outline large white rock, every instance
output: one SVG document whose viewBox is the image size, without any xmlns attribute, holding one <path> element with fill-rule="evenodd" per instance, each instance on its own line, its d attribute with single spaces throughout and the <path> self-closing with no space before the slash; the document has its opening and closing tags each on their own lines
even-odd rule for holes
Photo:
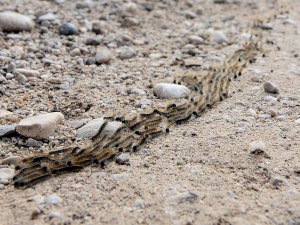
<svg viewBox="0 0 300 225">
<path fill-rule="evenodd" d="M 154 93 L 155 93 L 157 97 L 164 99 L 171 99 L 182 98 L 187 97 L 190 93 L 191 92 L 188 88 L 183 85 L 174 84 L 166 83 L 160 83 L 156 85 L 154 89 Z"/>
<path fill-rule="evenodd" d="M 4 31 L 13 32 L 30 31 L 33 29 L 34 25 L 34 23 L 31 18 L 15 12 L 6 11 L 4 12 L 0 12 L 0 29 Z"/>
<path fill-rule="evenodd" d="M 79 138 L 90 138 L 96 135 L 102 125 L 105 121 L 105 119 L 101 118 L 96 119 L 92 120 L 84 126 L 78 129 L 77 132 L 76 136 Z M 102 132 L 103 136 L 105 134 L 109 137 L 113 135 L 115 131 L 123 125 L 121 122 L 113 121 L 112 122 L 108 122 Z"/>
<path fill-rule="evenodd" d="M 53 134 L 57 126 L 64 118 L 63 114 L 59 112 L 55 112 L 51 113 L 48 113 L 35 116 L 21 120 L 17 126 L 16 129 L 18 133 L 24 136 L 39 140 L 48 138 L 49 136 Z"/>
</svg>

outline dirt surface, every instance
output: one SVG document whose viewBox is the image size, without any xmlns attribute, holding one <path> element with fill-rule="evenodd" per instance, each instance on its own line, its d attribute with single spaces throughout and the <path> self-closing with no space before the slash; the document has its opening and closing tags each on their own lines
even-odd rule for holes
<svg viewBox="0 0 300 225">
<path fill-rule="evenodd" d="M 15 189 L 12 185 L 2 186 L 0 192 L 0 224 L 224 224 L 300 224 L 300 124 L 295 122 L 300 116 L 300 63 L 298 54 L 300 49 L 300 2 L 291 0 L 281 4 L 289 6 L 290 12 L 270 20 L 272 30 L 262 30 L 266 57 L 258 56 L 256 62 L 248 66 L 242 77 L 233 83 L 230 97 L 206 112 L 200 118 L 192 118 L 189 122 L 174 127 L 168 135 L 159 137 L 150 141 L 134 154 L 128 154 L 130 165 L 120 165 L 112 163 L 103 169 L 94 166 L 85 168 L 82 172 L 61 175 L 24 190 Z M 240 42 L 240 34 L 249 32 L 255 18 L 266 18 L 279 10 L 275 1 L 243 0 L 220 4 L 202 0 L 186 1 L 155 1 L 135 0 L 137 8 L 124 17 L 124 1 L 95 1 L 83 8 L 77 5 L 83 1 L 64 1 L 0 0 L 0 9 L 17 11 L 32 18 L 51 12 L 58 17 L 49 23 L 36 23 L 33 32 L 20 33 L 26 40 L 13 40 L 7 37 L 8 33 L 1 33 L 1 51 L 9 54 L 18 67 L 38 70 L 43 75 L 70 82 L 70 86 L 64 90 L 53 86 L 47 79 L 33 79 L 21 84 L 13 78 L 1 86 L 4 93 L 0 96 L 1 108 L 11 111 L 14 115 L 8 120 L 1 120 L 1 125 L 15 123 L 21 119 L 44 112 L 60 111 L 66 117 L 52 137 L 42 142 L 40 147 L 25 147 L 26 138 L 18 136 L 0 138 L 0 160 L 12 155 L 25 157 L 40 151 L 46 151 L 70 144 L 75 140 L 76 125 L 115 111 L 125 111 L 140 110 L 139 99 L 150 99 L 153 103 L 161 102 L 153 94 L 153 85 L 159 82 L 171 82 L 173 75 L 192 70 L 199 70 L 218 63 L 212 61 L 224 58 L 236 49 Z M 86 65 L 86 60 L 94 58 L 97 51 L 108 47 L 113 55 L 110 64 Z M 174 63 L 174 56 L 180 51 L 183 59 L 198 55 L 202 60 L 201 66 L 192 68 Z M 80 34 L 69 36 L 58 35 L 59 26 L 65 22 L 73 22 L 78 29 Z M 227 35 L 229 44 L 216 44 L 209 37 L 209 29 L 221 30 Z M 190 52 L 186 50 L 190 35 L 198 35 L 204 39 L 204 43 L 194 46 Z M 263 84 L 269 80 L 276 84 L 280 94 L 264 93 Z M 91 29 L 91 22 L 101 20 L 105 23 L 103 33 L 96 35 Z M 134 50 L 137 56 L 129 59 L 120 59 L 119 54 L 126 46 Z M 253 154 L 251 144 L 263 141 L 265 146 L 260 153 Z M 54 194 L 60 198 L 57 204 L 48 204 L 42 199 Z M 100 38 L 99 46 L 85 45 L 88 37 Z M 134 18 L 140 24 L 132 26 L 125 23 L 126 18 Z M 264 99 L 272 94 L 278 100 L 272 105 Z M 80 55 L 71 56 L 70 52 L 78 47 Z M 145 91 L 145 95 L 134 93 L 134 87 Z M 9 62 L 1 62 L 1 68 L 6 68 Z"/>
</svg>

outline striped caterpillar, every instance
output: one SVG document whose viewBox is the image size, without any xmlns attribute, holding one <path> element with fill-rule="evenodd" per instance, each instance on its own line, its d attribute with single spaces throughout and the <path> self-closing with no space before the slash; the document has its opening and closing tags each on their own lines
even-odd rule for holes
<svg viewBox="0 0 300 225">
<path fill-rule="evenodd" d="M 253 62 L 257 53 L 262 47 L 256 41 L 252 39 L 241 48 L 228 57 L 219 67 L 207 73 L 188 73 L 182 76 L 174 77 L 174 83 L 180 84 L 184 84 L 192 90 L 192 94 L 187 99 L 173 100 L 166 102 L 164 106 L 150 108 L 133 115 L 113 115 L 104 117 L 105 120 L 89 144 L 81 146 L 72 145 L 66 148 L 22 159 L 16 167 L 17 173 L 13 178 L 12 182 L 16 188 L 29 187 L 49 178 L 65 173 L 79 171 L 85 167 L 94 164 L 104 166 L 109 162 L 113 161 L 123 152 L 135 152 L 148 140 L 157 136 L 169 133 L 171 127 L 175 124 L 179 124 L 188 120 L 194 116 L 199 116 L 206 109 L 225 99 L 229 96 L 229 90 L 231 82 L 239 76 L 241 76 L 243 70 L 249 62 Z M 107 127 L 112 123 L 117 124 L 116 129 L 111 133 L 107 132 Z"/>
</svg>

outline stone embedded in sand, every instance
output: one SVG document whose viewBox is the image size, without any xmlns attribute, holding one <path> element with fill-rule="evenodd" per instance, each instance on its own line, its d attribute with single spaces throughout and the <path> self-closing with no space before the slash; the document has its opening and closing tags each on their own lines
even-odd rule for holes
<svg viewBox="0 0 300 225">
<path fill-rule="evenodd" d="M 0 184 L 8 184 L 10 179 L 12 179 L 14 175 L 15 171 L 14 169 L 8 168 L 0 168 Z"/>
<path fill-rule="evenodd" d="M 154 89 L 154 93 L 155 93 L 157 97 L 164 99 L 171 99 L 182 98 L 186 97 L 190 94 L 190 90 L 186 87 L 182 85 L 173 84 L 167 83 L 160 83 L 156 85 Z"/>
<path fill-rule="evenodd" d="M 35 116 L 28 118 L 26 118 L 20 121 L 16 128 L 17 132 L 22 135 L 28 137 L 30 137 L 37 140 L 49 138 L 48 137 L 53 134 L 57 126 L 64 118 L 63 114 L 59 112 L 54 112 L 52 113 L 48 113 Z"/>
<path fill-rule="evenodd" d="M 220 44 L 224 42 L 228 42 L 228 39 L 225 33 L 221 31 L 212 31 L 211 33 L 211 37 L 212 41 L 216 42 L 216 43 Z"/>
<path fill-rule="evenodd" d="M 119 55 L 119 58 L 123 60 L 125 59 L 129 59 L 135 57 L 137 53 L 136 52 L 136 51 L 131 48 L 125 48 L 124 50 L 123 48 Z"/>
<path fill-rule="evenodd" d="M 99 118 L 91 121 L 84 126 L 78 129 L 77 132 L 76 137 L 81 138 L 90 138 L 96 135 L 102 125 L 105 121 L 103 118 Z M 108 122 L 102 132 L 102 134 L 106 134 L 108 137 L 112 136 L 115 131 L 123 125 L 121 122 L 113 121 L 112 122 Z"/>
<path fill-rule="evenodd" d="M 110 59 L 111 61 L 112 56 L 111 52 L 109 50 L 103 49 L 105 50 L 102 50 L 98 52 L 97 53 L 95 59 L 97 64 L 109 63 Z"/>
<path fill-rule="evenodd" d="M 264 83 L 263 87 L 265 92 L 270 93 L 277 94 L 279 91 L 275 84 L 270 81 L 268 81 Z"/>
<path fill-rule="evenodd" d="M 31 18 L 28 17 L 18 13 L 9 11 L 4 11 L 6 12 L 0 12 L 0 30 L 6 31 L 9 32 L 13 32 L 30 31 L 33 29 L 34 25 L 34 24 Z"/>
<path fill-rule="evenodd" d="M 19 73 L 27 77 L 40 77 L 40 72 L 38 70 L 34 70 L 22 68 L 17 68 L 19 69 L 15 69 L 15 72 Z"/>
</svg>

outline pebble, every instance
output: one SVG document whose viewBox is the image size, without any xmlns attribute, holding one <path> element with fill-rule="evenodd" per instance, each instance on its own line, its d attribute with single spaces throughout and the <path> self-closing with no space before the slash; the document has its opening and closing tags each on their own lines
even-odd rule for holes
<svg viewBox="0 0 300 225">
<path fill-rule="evenodd" d="M 105 120 L 103 118 L 99 118 L 91 121 L 82 127 L 77 130 L 76 137 L 81 138 L 89 138 L 95 136 Z M 104 135 L 106 134 L 109 137 L 114 134 L 115 131 L 123 125 L 121 122 L 113 121 L 112 122 L 108 122 L 102 132 L 103 136 Z"/>
<path fill-rule="evenodd" d="M 120 164 L 121 165 L 127 165 L 129 161 L 129 159 L 127 155 L 123 154 L 122 154 L 116 158 L 116 163 Z"/>
<path fill-rule="evenodd" d="M 186 97 L 190 94 L 190 90 L 186 87 L 182 85 L 173 84 L 167 83 L 160 83 L 156 85 L 154 89 L 154 93 L 155 93 L 157 97 L 164 99 L 171 99 L 182 98 Z"/>
<path fill-rule="evenodd" d="M 276 177 L 271 180 L 271 184 L 276 187 L 278 187 L 287 183 L 287 181 L 278 177 Z"/>
<path fill-rule="evenodd" d="M 119 58 L 123 60 L 125 59 L 129 59 L 135 57 L 137 53 L 131 48 L 125 48 L 127 49 L 122 49 L 119 55 Z"/>
<path fill-rule="evenodd" d="M 228 39 L 225 33 L 221 31 L 212 31 L 211 33 L 211 37 L 212 41 L 216 42 L 216 43 L 220 44 L 224 42 L 228 42 Z"/>
<path fill-rule="evenodd" d="M 98 51 L 95 58 L 97 64 L 109 63 L 112 58 L 112 54 L 109 50 L 103 49 L 105 50 Z"/>
<path fill-rule="evenodd" d="M 197 17 L 197 14 L 193 12 L 189 11 L 188 10 L 185 14 L 185 17 L 188 19 L 193 19 Z"/>
<path fill-rule="evenodd" d="M 202 40 L 204 39 L 200 37 L 195 35 L 191 35 L 190 37 L 189 35 L 188 41 L 189 39 L 189 43 L 196 45 L 202 44 L 204 40 Z"/>
<path fill-rule="evenodd" d="M 152 100 L 148 99 L 140 99 L 138 102 L 138 106 L 144 106 L 151 105 L 152 104 Z"/>
<path fill-rule="evenodd" d="M 6 73 L 6 77 L 5 75 L 6 79 L 8 79 L 9 80 L 14 78 L 14 74 L 10 73 Z"/>
<path fill-rule="evenodd" d="M 3 118 L 7 116 L 12 115 L 12 112 L 6 110 L 0 109 L 0 118 Z"/>
<path fill-rule="evenodd" d="M 5 188 L 6 187 L 2 184 L 0 184 L 0 190 L 4 190 Z"/>
<path fill-rule="evenodd" d="M 265 95 L 264 100 L 272 105 L 275 105 L 278 101 L 276 97 L 270 96 L 266 96 Z"/>
<path fill-rule="evenodd" d="M 34 140 L 35 139 L 30 138 L 26 140 L 25 145 L 25 146 L 30 147 L 39 147 L 43 145 L 43 142 Z"/>
<path fill-rule="evenodd" d="M 250 153 L 255 154 L 260 154 L 265 152 L 265 149 L 266 147 L 264 142 L 260 141 L 261 142 L 253 142 L 249 144 L 250 149 Z"/>
<path fill-rule="evenodd" d="M 30 31 L 33 29 L 34 25 L 34 23 L 31 18 L 21 14 L 14 12 L 8 11 L 4 11 L 6 12 L 0 12 L 0 30 L 6 31 L 9 32 L 13 32 Z"/>
<path fill-rule="evenodd" d="M 0 125 L 0 137 L 4 137 L 15 133 L 16 129 L 16 125 Z"/>
<path fill-rule="evenodd" d="M 277 94 L 279 91 L 275 84 L 270 81 L 268 81 L 264 83 L 263 87 L 265 92 L 270 93 Z"/>
<path fill-rule="evenodd" d="M 112 178 L 117 181 L 118 180 L 120 180 L 128 177 L 128 175 L 124 173 L 120 174 L 112 174 Z"/>
<path fill-rule="evenodd" d="M 81 54 L 81 50 L 78 48 L 73 49 L 70 53 L 70 55 L 74 57 L 75 56 L 80 56 Z"/>
<path fill-rule="evenodd" d="M 189 201 L 187 202 L 192 202 L 196 200 L 198 197 L 198 195 L 196 193 L 192 192 L 185 192 L 178 194 L 178 195 L 171 198 L 170 200 L 171 200 L 175 201 L 179 203 L 185 202 Z"/>
<path fill-rule="evenodd" d="M 142 96 L 147 94 L 146 93 L 144 90 L 137 88 L 133 88 L 128 90 L 128 94 L 133 94 Z"/>
<path fill-rule="evenodd" d="M 18 74 L 15 79 L 21 84 L 25 84 L 27 81 L 28 80 L 26 76 L 22 74 Z"/>
<path fill-rule="evenodd" d="M 32 199 L 35 203 L 38 207 L 39 206 L 45 203 L 45 197 L 41 195 L 36 195 L 32 197 Z"/>
<path fill-rule="evenodd" d="M 260 77 L 256 75 L 254 75 L 251 79 L 251 81 L 256 82 L 260 82 Z"/>
<path fill-rule="evenodd" d="M 59 29 L 59 33 L 62 35 L 73 35 L 78 33 L 78 31 L 75 25 L 71 23 L 64 23 Z"/>
<path fill-rule="evenodd" d="M 22 68 L 17 68 L 19 69 L 15 69 L 15 72 L 19 73 L 27 77 L 27 78 L 30 77 L 40 77 L 40 72 L 37 70 L 26 69 Z"/>
<path fill-rule="evenodd" d="M 134 204 L 136 208 L 144 208 L 144 201 L 141 199 L 136 199 Z"/>
<path fill-rule="evenodd" d="M 300 124 L 300 118 L 296 120 L 295 119 L 295 123 Z"/>
<path fill-rule="evenodd" d="M 6 83 L 7 81 L 6 77 L 4 77 L 4 76 L 0 74 L 0 83 Z"/>
<path fill-rule="evenodd" d="M 62 216 L 60 212 L 56 211 L 51 211 L 48 215 L 50 219 L 55 218 L 62 220 L 64 220 L 64 216 L 63 215 Z"/>
<path fill-rule="evenodd" d="M 57 19 L 57 16 L 55 14 L 51 13 L 47 13 L 47 14 L 42 15 L 38 17 L 38 22 L 40 23 L 44 21 L 52 21 Z"/>
<path fill-rule="evenodd" d="M 46 198 L 46 201 L 47 205 L 59 205 L 62 201 L 62 200 L 58 195 L 54 194 L 51 195 Z"/>
<path fill-rule="evenodd" d="M 132 2 L 128 2 L 128 3 L 123 4 L 121 10 L 121 15 L 124 16 L 132 16 L 136 15 L 138 11 L 138 7 L 137 4 L 136 4 Z"/>
<path fill-rule="evenodd" d="M 269 119 L 273 117 L 269 114 L 261 114 L 257 117 L 264 119 Z"/>
<path fill-rule="evenodd" d="M 21 157 L 17 156 L 10 156 L 2 160 L 2 162 L 0 164 L 5 165 L 15 165 L 19 164 L 19 163 L 22 159 Z"/>
<path fill-rule="evenodd" d="M 17 132 L 22 135 L 26 137 L 30 137 L 37 140 L 49 138 L 48 137 L 53 134 L 58 125 L 64 118 L 63 114 L 59 112 L 54 112 L 52 113 L 48 113 L 26 118 L 20 121 L 16 128 Z"/>
<path fill-rule="evenodd" d="M 9 180 L 13 178 L 15 171 L 14 169 L 8 168 L 0 168 L 0 184 L 4 184 L 5 185 L 9 183 Z"/>
<path fill-rule="evenodd" d="M 14 62 L 10 62 L 10 63 L 7 68 L 7 72 L 9 73 L 13 73 L 15 71 L 16 67 L 15 63 Z"/>
</svg>

